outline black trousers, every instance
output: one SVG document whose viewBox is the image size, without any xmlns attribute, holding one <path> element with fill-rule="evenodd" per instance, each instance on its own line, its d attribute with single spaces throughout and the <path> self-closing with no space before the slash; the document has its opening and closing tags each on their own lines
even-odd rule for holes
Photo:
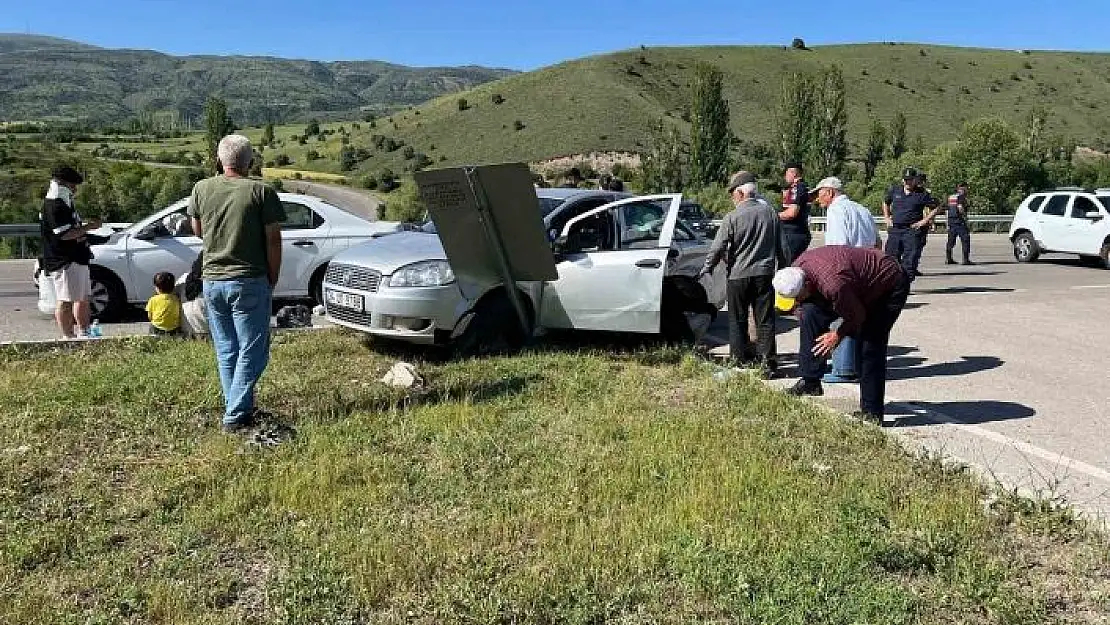
<svg viewBox="0 0 1110 625">
<path fill-rule="evenodd" d="M 946 257 L 950 262 L 953 257 L 952 255 L 957 239 L 960 241 L 962 250 L 962 257 L 965 262 L 969 261 L 970 257 L 970 233 L 968 227 L 962 224 L 950 224 L 948 230 L 946 249 Z"/>
<path fill-rule="evenodd" d="M 925 229 L 918 230 L 913 228 L 894 226 L 889 229 L 885 250 L 886 254 L 895 258 L 900 264 L 910 280 L 914 279 L 927 235 Z"/>
<path fill-rule="evenodd" d="M 884 415 L 887 347 L 891 330 L 904 308 L 909 293 L 909 278 L 902 275 L 890 293 L 876 301 L 866 312 L 865 321 L 856 338 L 860 357 L 860 409 L 865 412 L 880 416 Z M 798 358 L 801 378 L 819 382 L 825 370 L 827 358 L 818 358 L 812 353 L 817 338 L 828 331 L 831 323 L 839 316 L 826 303 L 807 302 L 802 305 L 800 323 L 800 342 Z"/>
<path fill-rule="evenodd" d="M 789 253 L 791 264 L 800 255 L 807 250 L 812 240 L 812 235 L 808 233 L 785 233 L 782 235 L 785 246 Z"/>
<path fill-rule="evenodd" d="M 774 295 L 771 275 L 729 280 L 727 284 L 728 307 L 730 331 L 730 358 L 737 363 L 747 361 L 750 341 L 748 326 L 748 314 L 751 307 L 757 328 L 757 341 L 756 356 L 762 365 L 773 370 L 777 367 L 777 356 L 775 331 Z"/>
</svg>

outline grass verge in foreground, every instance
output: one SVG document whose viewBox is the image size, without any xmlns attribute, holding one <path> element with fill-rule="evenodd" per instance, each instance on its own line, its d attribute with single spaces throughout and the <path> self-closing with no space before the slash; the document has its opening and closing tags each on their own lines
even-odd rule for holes
<svg viewBox="0 0 1110 625">
<path fill-rule="evenodd" d="M 1110 589 L 1106 543 L 1063 514 L 1009 499 L 984 507 L 984 492 L 965 473 L 934 461 L 910 458 L 876 427 L 854 424 L 745 380 L 716 383 L 702 364 L 675 351 L 536 352 L 513 358 L 420 365 L 429 385 L 417 402 L 376 382 L 393 361 L 364 348 L 352 333 L 328 332 L 278 338 L 260 393 L 261 402 L 293 422 L 298 438 L 273 450 L 252 451 L 216 430 L 220 398 L 213 357 L 206 343 L 148 340 L 92 345 L 80 351 L 0 352 L 0 621 L 4 623 L 822 623 L 1097 623 L 1108 617 Z"/>
</svg>

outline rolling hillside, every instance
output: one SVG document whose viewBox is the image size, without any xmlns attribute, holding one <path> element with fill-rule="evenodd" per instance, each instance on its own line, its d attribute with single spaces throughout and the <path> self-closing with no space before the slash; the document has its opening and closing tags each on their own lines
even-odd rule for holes
<svg viewBox="0 0 1110 625">
<path fill-rule="evenodd" d="M 226 98 L 232 117 L 241 123 L 260 123 L 267 120 L 307 119 L 311 115 L 354 111 L 360 109 L 386 109 L 420 103 L 443 94 L 455 92 L 513 73 L 507 70 L 472 67 L 442 68 L 414 68 L 376 61 L 320 62 L 244 56 L 173 56 L 151 51 L 106 49 L 49 37 L 22 35 L 0 35 L 0 120 L 29 120 L 52 119 L 83 120 L 96 123 L 124 121 L 140 113 L 174 113 L 184 119 L 200 119 L 206 97 L 211 94 Z"/>
<path fill-rule="evenodd" d="M 1110 117 L 1102 103 L 1110 100 L 1110 54 L 1003 51 L 903 44 L 868 44 L 824 47 L 806 51 L 761 47 L 655 48 L 627 51 L 573 61 L 481 85 L 463 93 L 444 96 L 352 134 L 351 145 L 369 148 L 373 156 L 359 167 L 366 172 L 388 166 L 399 172 L 406 162 L 401 150 L 390 152 L 372 148 L 371 135 L 380 133 L 404 142 L 441 165 L 519 160 L 530 161 L 594 151 L 639 151 L 647 144 L 649 124 L 661 118 L 687 132 L 682 111 L 689 99 L 694 65 L 702 61 L 716 64 L 725 74 L 725 94 L 730 103 L 734 134 L 749 141 L 771 142 L 781 78 L 786 71 L 813 71 L 834 62 L 842 67 L 847 84 L 851 142 L 861 144 L 872 118 L 888 122 L 899 109 L 907 115 L 909 139 L 920 135 L 928 146 L 952 138 L 965 121 L 998 115 L 1020 127 L 1035 104 L 1049 110 L 1047 133 L 1059 133 L 1100 149 L 1110 144 Z M 334 135 L 325 143 L 302 146 L 288 140 L 274 148 L 291 156 L 297 165 L 311 168 L 336 167 L 340 139 Z M 320 152 L 324 159 L 306 163 L 302 157 L 308 148 Z M 458 98 L 465 97 L 469 108 L 459 111 Z M 501 105 L 493 102 L 495 93 L 503 98 Z"/>
</svg>

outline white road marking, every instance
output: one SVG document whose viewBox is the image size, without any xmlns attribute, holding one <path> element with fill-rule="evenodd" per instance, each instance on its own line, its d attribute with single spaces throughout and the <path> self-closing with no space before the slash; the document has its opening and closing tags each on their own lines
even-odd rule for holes
<svg viewBox="0 0 1110 625">
<path fill-rule="evenodd" d="M 1110 284 L 1103 284 L 1099 285 L 1087 285 L 1075 286 L 1069 287 L 1074 290 L 1097 289 L 1103 289 L 1110 288 Z"/>
<path fill-rule="evenodd" d="M 1010 446 L 1024 453 L 1041 458 L 1055 465 L 1072 469 L 1098 480 L 1110 483 L 1110 471 L 1030 444 L 1004 435 L 980 426 L 965 423 L 933 409 L 924 409 L 911 402 L 898 402 L 910 412 L 923 416 L 930 420 L 955 426 L 962 431 L 973 434 L 1000 444 Z"/>
</svg>

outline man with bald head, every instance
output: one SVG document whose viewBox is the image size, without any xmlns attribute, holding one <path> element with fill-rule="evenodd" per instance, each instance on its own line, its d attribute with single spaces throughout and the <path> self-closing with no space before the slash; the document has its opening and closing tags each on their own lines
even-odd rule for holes
<svg viewBox="0 0 1110 625">
<path fill-rule="evenodd" d="M 218 144 L 217 154 L 223 173 L 199 182 L 194 186 L 188 210 L 195 234 L 203 239 L 203 290 L 225 404 L 222 428 L 226 433 L 236 433 L 254 425 L 261 416 L 255 405 L 253 392 L 269 360 L 272 291 L 278 280 L 282 260 L 281 223 L 286 217 L 277 193 L 265 183 L 247 178 L 254 155 L 249 141 L 245 136 L 233 134 L 225 137 Z"/>
</svg>

